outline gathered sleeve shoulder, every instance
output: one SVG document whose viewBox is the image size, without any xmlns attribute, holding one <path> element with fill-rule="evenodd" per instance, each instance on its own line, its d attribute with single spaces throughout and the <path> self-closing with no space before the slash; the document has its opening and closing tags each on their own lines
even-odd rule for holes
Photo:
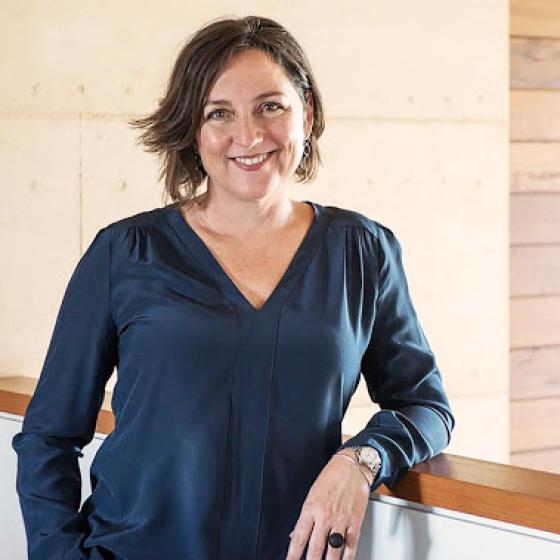
<svg viewBox="0 0 560 560">
<path fill-rule="evenodd" d="M 103 401 L 105 386 L 117 362 L 117 334 L 111 311 L 111 225 L 98 231 L 90 245 L 80 259 L 66 287 L 38 382 L 25 414 L 21 431 L 13 437 L 12 446 L 18 455 L 16 488 L 18 493 L 27 536 L 29 558 L 45 560 L 64 558 L 75 560 L 87 557 L 80 544 L 83 538 L 84 522 L 79 512 L 81 497 L 81 476 L 78 461 L 82 448 L 93 440 L 97 417 Z"/>
<path fill-rule="evenodd" d="M 384 482 L 391 490 L 411 467 L 440 453 L 449 443 L 455 420 L 442 382 L 442 378 L 435 358 L 420 324 L 411 299 L 402 259 L 402 248 L 395 234 L 387 227 L 373 221 L 374 232 L 366 232 L 367 249 L 371 256 L 370 265 L 376 267 L 377 286 L 373 313 L 374 319 L 370 339 L 361 361 L 361 368 L 371 400 L 380 405 L 381 410 L 374 414 L 362 430 L 339 447 L 369 445 L 376 448 L 380 455 L 382 463 L 380 472 L 372 486 L 372 491 Z"/>
</svg>

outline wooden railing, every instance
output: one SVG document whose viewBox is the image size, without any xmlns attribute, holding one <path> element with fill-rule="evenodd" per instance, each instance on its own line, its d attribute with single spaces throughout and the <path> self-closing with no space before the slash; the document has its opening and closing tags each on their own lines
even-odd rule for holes
<svg viewBox="0 0 560 560">
<path fill-rule="evenodd" d="M 428 506 L 438 507 L 560 534 L 560 475 L 541 471 L 442 453 L 432 459 L 413 467 L 393 492 L 383 485 L 377 490 L 377 494 L 393 496 Z M 23 416 L 35 387 L 36 379 L 27 377 L 0 377 L 0 411 Z M 112 394 L 107 392 L 97 421 L 96 432 L 109 434 L 114 429 L 114 420 L 110 405 Z M 344 441 L 351 436 L 343 436 Z"/>
</svg>

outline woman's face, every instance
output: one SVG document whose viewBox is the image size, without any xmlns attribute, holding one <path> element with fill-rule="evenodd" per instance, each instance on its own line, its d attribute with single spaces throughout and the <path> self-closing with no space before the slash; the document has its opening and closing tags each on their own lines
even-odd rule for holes
<svg viewBox="0 0 560 560">
<path fill-rule="evenodd" d="M 252 200 L 259 199 L 288 186 L 301 160 L 304 140 L 310 134 L 312 123 L 312 102 L 310 96 L 305 108 L 296 90 L 282 68 L 261 51 L 250 48 L 234 56 L 224 68 L 210 90 L 197 136 L 198 149 L 207 174 L 209 189 L 223 189 L 230 196 Z M 265 156 L 264 161 L 253 163 L 236 159 L 241 157 L 252 158 L 256 156 Z"/>
</svg>

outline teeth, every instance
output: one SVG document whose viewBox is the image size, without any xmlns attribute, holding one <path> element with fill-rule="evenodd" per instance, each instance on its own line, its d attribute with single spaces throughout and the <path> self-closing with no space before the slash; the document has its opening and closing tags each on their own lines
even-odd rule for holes
<svg viewBox="0 0 560 560">
<path fill-rule="evenodd" d="M 235 158 L 235 160 L 242 163 L 246 165 L 254 165 L 262 162 L 269 155 L 267 154 L 262 154 L 262 155 L 254 157 L 255 158 Z"/>
</svg>

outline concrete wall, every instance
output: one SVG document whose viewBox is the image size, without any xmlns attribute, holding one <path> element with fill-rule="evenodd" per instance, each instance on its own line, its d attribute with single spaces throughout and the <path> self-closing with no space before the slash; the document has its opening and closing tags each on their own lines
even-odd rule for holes
<svg viewBox="0 0 560 560">
<path fill-rule="evenodd" d="M 84 4 L 66 0 L 50 3 L 35 1 L 4 3 L 0 20 L 3 84 L 0 90 L 0 164 L 3 176 L 0 221 L 0 256 L 2 262 L 0 375 L 39 375 L 64 288 L 78 259 L 98 229 L 112 220 L 160 205 L 162 187 L 157 182 L 157 161 L 134 145 L 136 133 L 125 124 L 128 118 L 149 112 L 155 107 L 173 62 L 184 41 L 197 28 L 217 16 L 259 14 L 277 19 L 294 34 L 308 53 L 324 97 L 327 129 L 321 142 L 325 164 L 314 184 L 294 188 L 293 197 L 356 209 L 392 228 L 401 240 L 411 292 L 426 334 L 438 360 L 458 423 L 448 452 L 502 462 L 509 459 L 508 314 L 508 2 L 504 0 L 426 0 L 360 0 L 348 3 L 311 1 L 99 2 Z M 344 433 L 359 431 L 374 410 L 362 380 L 344 422 Z"/>
</svg>

